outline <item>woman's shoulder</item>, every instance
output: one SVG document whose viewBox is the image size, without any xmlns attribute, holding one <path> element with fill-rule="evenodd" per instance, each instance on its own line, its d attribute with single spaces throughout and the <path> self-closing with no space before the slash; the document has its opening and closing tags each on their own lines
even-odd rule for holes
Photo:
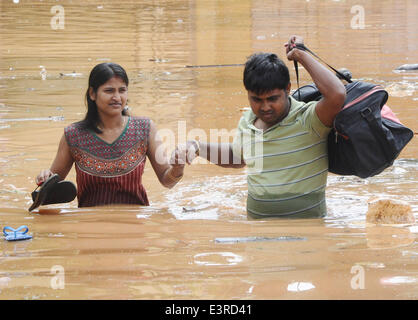
<svg viewBox="0 0 418 320">
<path fill-rule="evenodd" d="M 67 133 L 71 134 L 80 133 L 83 131 L 86 131 L 85 127 L 81 121 L 77 122 L 75 122 L 68 125 L 64 128 L 64 131 L 67 135 Z"/>
<path fill-rule="evenodd" d="M 86 141 L 90 138 L 91 134 L 90 132 L 81 121 L 73 123 L 72 123 L 64 128 L 64 134 L 66 139 L 69 146 L 74 146 L 78 145 L 81 141 Z"/>
<path fill-rule="evenodd" d="M 130 120 L 129 125 L 128 134 L 136 139 L 140 138 L 141 139 L 146 139 L 149 137 L 151 125 L 151 119 L 147 117 L 141 116 L 131 116 L 129 122 Z"/>
<path fill-rule="evenodd" d="M 132 123 L 136 126 L 141 128 L 145 128 L 149 129 L 150 125 L 152 121 L 149 117 L 141 116 L 131 116 L 131 123 Z"/>
<path fill-rule="evenodd" d="M 149 122 L 152 120 L 148 117 L 144 116 L 132 116 L 130 117 L 132 121 L 143 122 Z"/>
</svg>

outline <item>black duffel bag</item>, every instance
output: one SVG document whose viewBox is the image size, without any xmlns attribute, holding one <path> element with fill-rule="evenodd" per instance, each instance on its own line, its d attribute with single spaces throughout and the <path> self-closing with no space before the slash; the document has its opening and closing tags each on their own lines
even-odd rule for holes
<svg viewBox="0 0 418 320">
<path fill-rule="evenodd" d="M 413 137 L 413 132 L 402 124 L 387 105 L 388 94 L 382 86 L 360 81 L 353 82 L 335 69 L 331 67 L 340 77 L 345 79 L 349 82 L 346 86 L 346 98 L 343 108 L 336 116 L 332 130 L 328 136 L 328 146 L 329 172 L 341 175 L 353 175 L 363 178 L 371 177 L 378 174 L 391 165 L 406 145 Z M 311 84 L 299 88 L 292 95 L 295 99 L 306 102 L 319 100 L 323 97 L 315 85 Z"/>
</svg>

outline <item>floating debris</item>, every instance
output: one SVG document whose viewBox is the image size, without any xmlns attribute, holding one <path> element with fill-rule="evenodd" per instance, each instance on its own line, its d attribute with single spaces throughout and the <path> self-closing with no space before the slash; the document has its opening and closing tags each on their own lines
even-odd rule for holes
<svg viewBox="0 0 418 320">
<path fill-rule="evenodd" d="M 8 193 L 17 194 L 26 194 L 27 192 L 28 191 L 24 188 L 19 188 L 15 186 L 12 184 L 8 184 L 4 186 L 7 187 L 9 187 L 9 189 L 3 189 L 1 190 Z"/>
<path fill-rule="evenodd" d="M 184 67 L 189 68 L 201 68 L 218 67 L 231 67 L 240 66 L 244 66 L 244 64 L 218 64 L 214 65 L 187 65 Z"/>
<path fill-rule="evenodd" d="M 415 224 L 415 218 L 411 206 L 408 202 L 400 200 L 395 199 L 383 198 L 376 198 L 374 199 L 370 199 L 368 203 L 368 210 L 366 216 L 366 221 L 371 223 L 378 224 Z"/>
<path fill-rule="evenodd" d="M 212 252 L 210 253 L 206 253 L 196 254 L 194 257 L 194 263 L 199 265 L 212 266 L 217 266 L 236 265 L 243 261 L 243 257 L 234 253 L 230 252 Z"/>
<path fill-rule="evenodd" d="M 315 289 L 315 287 L 312 283 L 306 282 L 294 282 L 290 284 L 289 284 L 287 288 L 288 291 L 293 292 L 298 292 L 305 291 L 313 289 Z"/>
<path fill-rule="evenodd" d="M 42 66 L 39 66 L 41 69 L 40 73 L 41 77 L 42 80 L 46 80 L 47 76 L 47 73 L 45 67 L 41 65 Z"/>
<path fill-rule="evenodd" d="M 0 119 L 0 122 L 14 122 L 33 121 L 64 121 L 64 116 L 50 116 L 48 117 L 30 118 L 20 118 Z"/>
<path fill-rule="evenodd" d="M 405 71 L 418 70 L 418 64 L 405 64 L 400 66 L 395 70 L 401 71 Z"/>
<path fill-rule="evenodd" d="M 400 81 L 402 82 L 397 82 L 389 84 L 390 85 L 385 86 L 385 90 L 389 93 L 390 96 L 398 97 L 402 97 L 413 96 L 417 88 L 417 85 L 413 83 L 406 81 Z"/>
<path fill-rule="evenodd" d="M 294 241 L 305 241 L 308 239 L 303 237 L 285 236 L 281 236 L 279 237 L 275 237 L 271 238 L 267 237 L 234 237 L 216 238 L 215 241 L 217 243 L 236 243 L 254 242 L 275 241 L 281 242 Z"/>
<path fill-rule="evenodd" d="M 171 60 L 166 59 L 152 58 L 148 60 L 151 62 L 153 62 L 162 63 L 168 62 Z"/>
<path fill-rule="evenodd" d="M 71 73 L 60 73 L 60 76 L 63 77 L 70 77 L 74 78 L 83 76 L 83 74 L 82 73 L 78 73 L 74 71 Z"/>
</svg>

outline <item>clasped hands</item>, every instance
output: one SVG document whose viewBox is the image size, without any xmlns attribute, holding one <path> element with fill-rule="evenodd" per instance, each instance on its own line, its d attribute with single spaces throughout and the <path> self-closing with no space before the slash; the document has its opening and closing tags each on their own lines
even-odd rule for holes
<svg viewBox="0 0 418 320">
<path fill-rule="evenodd" d="M 181 144 L 177 145 L 175 149 L 173 151 L 170 158 L 170 164 L 173 166 L 184 166 L 186 163 L 190 165 L 192 162 L 199 154 L 200 149 L 199 142 L 195 140 L 190 140 L 192 141 L 188 141 L 184 144 Z"/>
</svg>

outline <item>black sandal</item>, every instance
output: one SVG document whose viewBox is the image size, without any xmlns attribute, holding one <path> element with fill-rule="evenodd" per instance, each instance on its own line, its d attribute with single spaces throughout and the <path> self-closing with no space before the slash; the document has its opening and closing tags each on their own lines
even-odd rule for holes
<svg viewBox="0 0 418 320">
<path fill-rule="evenodd" d="M 60 181 L 55 184 L 53 190 L 47 194 L 46 199 L 42 202 L 42 206 L 43 205 L 62 203 L 72 202 L 75 198 L 77 193 L 76 187 L 73 182 L 67 181 Z M 34 202 L 39 191 L 35 190 L 31 195 Z"/>
<path fill-rule="evenodd" d="M 58 174 L 54 174 L 48 178 L 44 183 L 36 188 L 32 193 L 33 204 L 32 204 L 28 210 L 30 212 L 41 205 L 45 203 L 45 199 L 46 200 L 48 195 L 54 186 L 59 182 L 60 178 Z M 40 187 L 39 191 L 37 189 Z"/>
</svg>

